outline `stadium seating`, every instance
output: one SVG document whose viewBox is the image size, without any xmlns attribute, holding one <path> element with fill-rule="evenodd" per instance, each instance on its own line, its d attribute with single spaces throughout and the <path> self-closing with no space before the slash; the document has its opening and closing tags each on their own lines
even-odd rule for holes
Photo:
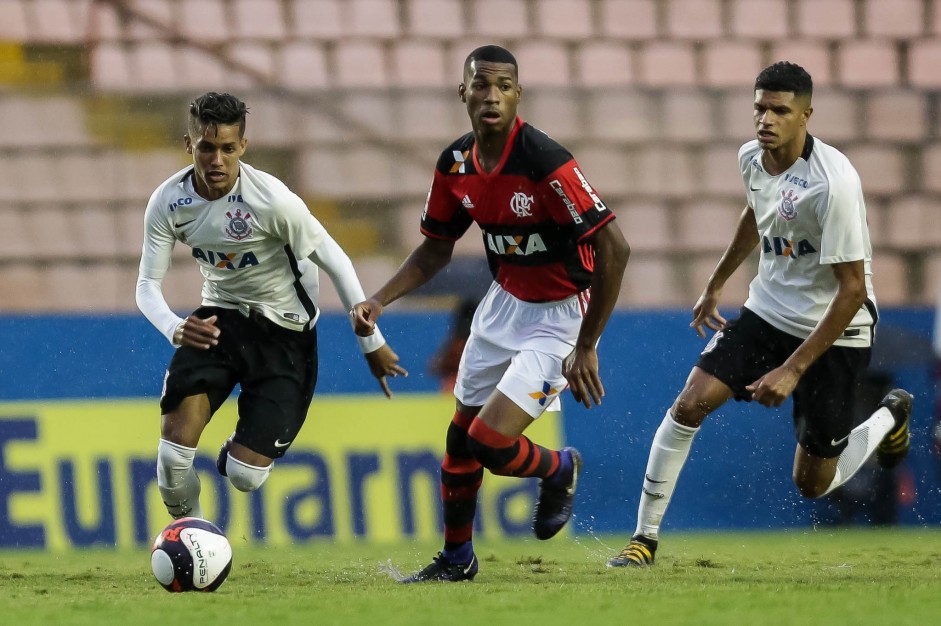
<svg viewBox="0 0 941 626">
<path fill-rule="evenodd" d="M 738 0 L 730 4 L 730 19 L 728 33 L 736 37 L 751 39 L 760 39 L 767 35 L 767 30 L 755 27 L 762 24 L 775 25 L 776 34 L 780 41 L 789 41 L 792 34 L 788 26 L 788 0 Z"/>
<path fill-rule="evenodd" d="M 660 35 L 658 24 L 656 0 L 600 0 L 598 11 L 600 15 L 600 35 L 604 37 L 632 41 L 653 39 Z"/>
<path fill-rule="evenodd" d="M 461 36 L 466 30 L 464 4 L 461 0 L 407 0 L 405 7 L 407 14 L 407 34 L 413 37 L 435 39 L 449 39 Z"/>
<path fill-rule="evenodd" d="M 720 37 L 723 33 L 723 28 L 721 4 L 720 0 L 669 0 L 663 3 L 666 15 L 666 22 L 665 35 L 673 39 L 706 40 Z"/>
<path fill-rule="evenodd" d="M 259 0 L 0 0 L 0 169 L 8 173 L 0 183 L 0 287 L 34 280 L 43 288 L 0 301 L 0 311 L 66 307 L 56 293 L 102 277 L 95 297 L 74 294 L 77 307 L 133 309 L 133 300 L 115 293 L 131 282 L 140 248 L 142 210 L 153 187 L 186 162 L 180 146 L 182 108 L 196 93 L 211 89 L 236 91 L 250 103 L 248 161 L 270 165 L 305 198 L 344 207 L 329 216 L 333 227 L 369 258 L 402 257 L 418 240 L 416 221 L 439 151 L 470 128 L 456 92 L 466 52 L 487 42 L 507 45 L 518 56 L 524 93 L 520 114 L 571 149 L 591 182 L 617 214 L 637 256 L 630 270 L 660 285 L 645 291 L 643 280 L 627 282 L 620 306 L 686 306 L 713 263 L 743 202 L 735 152 L 753 133 L 752 104 L 747 94 L 758 70 L 777 59 L 799 62 L 813 74 L 816 89 L 810 131 L 846 153 L 859 171 L 870 208 L 878 270 L 890 277 L 879 283 L 883 302 L 923 303 L 939 271 L 941 182 L 941 1 L 933 0 Z M 173 302 L 191 302 L 199 280 L 180 277 Z M 482 255 L 476 234 L 460 241 L 461 254 Z M 70 266 L 68 286 L 48 268 Z M 732 291 L 741 296 L 748 283 L 743 278 Z M 380 230 L 363 227 L 363 219 L 378 221 Z M 899 280 L 908 272 L 925 280 Z"/>
<path fill-rule="evenodd" d="M 925 14 L 926 4 L 921 0 L 895 0 L 888 2 L 877 0 L 865 0 L 863 7 L 863 34 L 875 37 L 891 37 L 901 39 L 915 38 L 924 34 L 925 26 Z"/>
</svg>

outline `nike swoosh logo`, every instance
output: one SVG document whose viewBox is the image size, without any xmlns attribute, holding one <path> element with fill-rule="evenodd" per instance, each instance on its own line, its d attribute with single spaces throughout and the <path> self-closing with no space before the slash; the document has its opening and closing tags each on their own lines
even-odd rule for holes
<svg viewBox="0 0 941 626">
<path fill-rule="evenodd" d="M 471 561 L 468 565 L 463 571 L 465 575 L 469 573 L 471 570 L 477 559 L 476 560 L 476 555 L 474 555 Z"/>
<path fill-rule="evenodd" d="M 668 481 L 665 480 L 660 480 L 660 481 L 652 479 L 649 475 L 650 474 L 645 474 L 645 479 L 651 483 L 656 484 L 662 484 Z"/>
<path fill-rule="evenodd" d="M 831 442 L 831 446 L 835 447 L 840 445 L 844 442 L 847 441 L 850 435 L 849 434 L 844 437 L 838 440 L 836 439 L 832 439 Z"/>
<path fill-rule="evenodd" d="M 277 448 L 281 448 L 289 446 L 291 443 L 291 441 L 285 442 L 284 443 L 280 442 L 280 439 L 278 439 L 274 442 L 274 446 Z"/>
<path fill-rule="evenodd" d="M 749 187 L 750 190 L 753 191 L 761 191 L 761 188 L 753 188 Z"/>
<path fill-rule="evenodd" d="M 197 220 L 193 219 L 192 219 L 185 222 L 175 224 L 175 228 L 181 228 Z"/>
</svg>

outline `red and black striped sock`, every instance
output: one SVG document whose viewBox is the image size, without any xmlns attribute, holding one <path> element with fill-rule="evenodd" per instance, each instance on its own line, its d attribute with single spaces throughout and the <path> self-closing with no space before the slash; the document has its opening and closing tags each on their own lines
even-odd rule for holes
<svg viewBox="0 0 941 626">
<path fill-rule="evenodd" d="M 441 468 L 441 491 L 444 515 L 444 526 L 445 554 L 457 551 L 461 546 L 471 540 L 476 509 L 477 494 L 483 480 L 483 467 L 473 456 L 468 447 L 468 428 L 474 419 L 472 415 L 464 414 L 458 411 L 454 416 L 448 430 L 445 456 Z"/>
<path fill-rule="evenodd" d="M 490 428 L 480 419 L 475 419 L 468 430 L 468 446 L 475 459 L 494 474 L 510 476 L 549 478 L 555 474 L 560 465 L 560 453 L 535 444 L 522 434 L 516 438 L 508 437 Z"/>
</svg>

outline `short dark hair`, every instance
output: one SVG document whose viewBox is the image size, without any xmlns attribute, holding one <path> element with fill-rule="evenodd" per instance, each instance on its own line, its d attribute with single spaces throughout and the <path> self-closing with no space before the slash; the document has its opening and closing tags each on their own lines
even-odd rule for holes
<svg viewBox="0 0 941 626">
<path fill-rule="evenodd" d="M 506 49 L 500 46 L 494 45 L 486 45 L 477 48 L 468 55 L 465 60 L 464 67 L 465 71 L 475 61 L 481 62 L 504 63 L 512 65 L 518 76 L 518 64 L 516 58 Z"/>
<path fill-rule="evenodd" d="M 198 97 L 189 106 L 189 129 L 191 133 L 197 131 L 200 125 L 205 126 L 223 124 L 230 125 L 239 124 L 239 138 L 244 136 L 248 106 L 238 98 L 227 93 L 208 92 Z"/>
<path fill-rule="evenodd" d="M 796 64 L 784 61 L 780 61 L 766 68 L 757 76 L 754 89 L 759 90 L 786 92 L 792 92 L 796 95 L 812 95 L 813 85 L 811 76 L 804 68 Z"/>
</svg>

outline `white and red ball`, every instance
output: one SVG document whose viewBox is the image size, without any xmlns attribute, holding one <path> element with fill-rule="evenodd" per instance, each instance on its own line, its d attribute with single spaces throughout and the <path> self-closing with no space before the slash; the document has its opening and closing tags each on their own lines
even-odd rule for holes
<svg viewBox="0 0 941 626">
<path fill-rule="evenodd" d="M 158 582 L 169 592 L 201 591 L 214 591 L 224 582 L 230 572 L 232 561 L 231 545 L 222 531 L 208 520 L 188 517 L 176 520 L 163 529 L 154 541 L 151 563 L 153 572 Z"/>
</svg>

